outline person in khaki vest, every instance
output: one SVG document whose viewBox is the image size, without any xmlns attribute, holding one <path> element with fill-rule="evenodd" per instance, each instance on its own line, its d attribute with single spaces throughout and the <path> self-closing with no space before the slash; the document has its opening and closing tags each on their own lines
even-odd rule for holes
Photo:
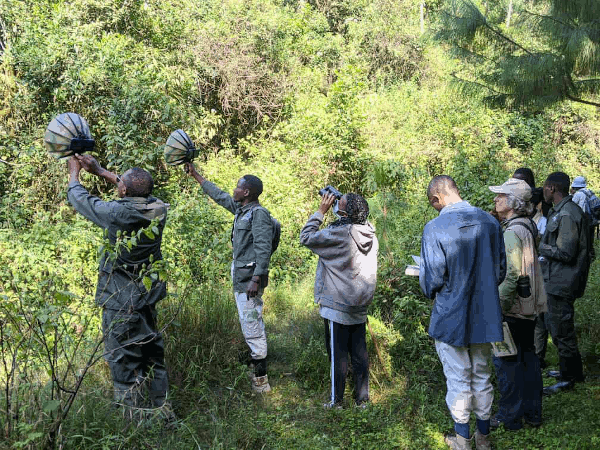
<svg viewBox="0 0 600 450">
<path fill-rule="evenodd" d="M 517 356 L 493 357 L 500 394 L 498 412 L 491 420 L 492 429 L 502 423 L 506 429 L 517 430 L 523 427 L 523 420 L 534 427 L 542 424 L 542 393 L 543 385 L 540 362 L 535 351 L 534 338 L 537 315 L 547 310 L 546 302 L 547 298 L 536 248 L 537 227 L 530 217 L 534 209 L 530 201 L 532 194 L 530 186 L 525 181 L 511 178 L 501 186 L 489 186 L 490 190 L 497 194 L 494 200 L 504 233 L 504 239 L 507 258 L 507 274 L 499 289 L 503 318 L 508 325 L 517 350 Z"/>
</svg>

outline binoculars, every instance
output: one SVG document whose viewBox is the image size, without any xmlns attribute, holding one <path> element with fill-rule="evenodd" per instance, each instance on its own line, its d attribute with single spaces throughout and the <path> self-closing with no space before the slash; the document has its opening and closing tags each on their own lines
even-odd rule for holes
<svg viewBox="0 0 600 450">
<path fill-rule="evenodd" d="M 343 194 L 336 189 L 332 186 L 331 185 L 327 185 L 326 187 L 319 190 L 319 194 L 320 196 L 324 196 L 326 194 L 332 194 L 335 196 L 336 200 L 340 200 L 343 195 Z"/>
</svg>

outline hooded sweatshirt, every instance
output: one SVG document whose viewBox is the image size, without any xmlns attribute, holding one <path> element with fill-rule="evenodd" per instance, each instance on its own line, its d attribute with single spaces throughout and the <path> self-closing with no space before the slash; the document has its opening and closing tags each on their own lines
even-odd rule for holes
<svg viewBox="0 0 600 450">
<path fill-rule="evenodd" d="M 329 308 L 346 314 L 366 316 L 367 308 L 373 298 L 376 282 L 378 242 L 374 228 L 370 223 L 333 226 L 318 230 L 323 221 L 323 215 L 317 211 L 309 219 L 300 234 L 300 243 L 308 248 L 319 256 L 315 280 L 314 292 L 315 302 L 325 308 Z"/>
</svg>

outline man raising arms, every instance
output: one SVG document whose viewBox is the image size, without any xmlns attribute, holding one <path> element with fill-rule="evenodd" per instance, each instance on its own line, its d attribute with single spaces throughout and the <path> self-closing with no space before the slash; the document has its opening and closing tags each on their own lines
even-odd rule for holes
<svg viewBox="0 0 600 450">
<path fill-rule="evenodd" d="M 68 191 L 68 200 L 81 215 L 107 231 L 110 243 L 115 246 L 119 236 L 136 236 L 136 245 L 118 247 L 113 255 L 106 251 L 101 258 L 95 299 L 97 305 L 103 308 L 102 323 L 105 347 L 105 358 L 109 365 L 113 380 L 115 402 L 133 414 L 138 414 L 144 405 L 143 388 L 147 386 L 152 406 L 161 408 L 164 418 L 172 422 L 175 418 L 167 402 L 168 379 L 164 359 L 164 342 L 156 323 L 156 303 L 166 296 L 166 283 L 157 278 L 147 287 L 142 280 L 150 271 L 153 263 L 162 259 L 161 249 L 162 235 L 167 216 L 167 204 L 152 196 L 153 178 L 148 172 L 139 168 L 130 169 L 120 176 L 105 170 L 91 155 L 74 155 L 68 161 L 70 180 Z M 119 200 L 106 202 L 90 194 L 78 181 L 81 168 L 118 186 Z M 150 233 L 138 233 L 141 229 L 151 227 L 154 231 Z"/>
<path fill-rule="evenodd" d="M 252 380 L 252 388 L 255 392 L 263 393 L 271 390 L 267 374 L 267 342 L 262 313 L 263 309 L 262 293 L 268 282 L 268 273 L 272 247 L 273 225 L 268 210 L 260 205 L 259 198 L 263 190 L 262 180 L 253 175 L 245 175 L 238 181 L 232 196 L 222 190 L 199 174 L 192 163 L 188 161 L 183 169 L 200 184 L 204 192 L 218 204 L 233 214 L 234 218 L 232 237 L 233 253 L 232 273 L 234 294 L 236 301 L 242 331 L 250 352 L 254 373 Z"/>
</svg>

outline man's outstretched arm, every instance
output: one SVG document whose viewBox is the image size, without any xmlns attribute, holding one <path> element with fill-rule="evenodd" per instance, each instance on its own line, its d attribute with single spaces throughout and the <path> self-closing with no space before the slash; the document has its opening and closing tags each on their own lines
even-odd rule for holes
<svg viewBox="0 0 600 450">
<path fill-rule="evenodd" d="M 79 174 L 82 168 L 97 175 L 99 174 L 94 172 L 99 168 L 106 172 L 105 175 L 99 175 L 109 180 L 114 179 L 116 185 L 118 176 L 101 168 L 95 159 L 87 154 L 82 162 L 82 157 L 72 156 L 68 161 L 68 167 L 70 178 L 69 186 L 67 194 L 68 200 L 79 213 L 95 224 L 103 228 L 108 228 L 114 219 L 114 203 L 110 202 L 105 202 L 90 194 L 79 182 Z"/>
<path fill-rule="evenodd" d="M 189 162 L 184 164 L 184 170 L 187 174 L 195 179 L 201 186 L 204 192 L 218 204 L 234 214 L 237 209 L 237 205 L 229 194 L 223 191 L 211 182 L 204 178 L 196 169 L 193 163 Z"/>
<path fill-rule="evenodd" d="M 79 163 L 80 167 L 92 174 L 96 175 L 105 179 L 114 185 L 118 185 L 119 180 L 119 176 L 114 173 L 107 170 L 102 167 L 95 158 L 87 154 L 83 155 L 75 154 L 74 157 Z M 78 182 L 78 176 L 77 179 Z"/>
</svg>

